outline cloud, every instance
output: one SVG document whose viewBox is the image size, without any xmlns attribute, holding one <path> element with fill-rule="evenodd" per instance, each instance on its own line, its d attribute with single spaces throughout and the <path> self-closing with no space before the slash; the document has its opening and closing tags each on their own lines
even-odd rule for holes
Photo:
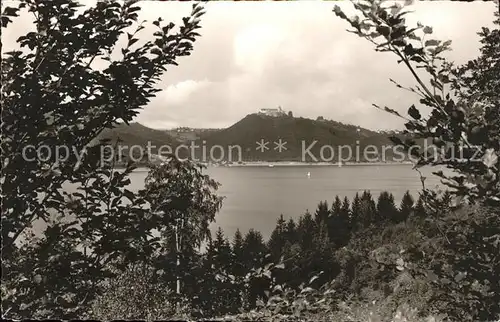
<svg viewBox="0 0 500 322">
<path fill-rule="evenodd" d="M 201 81 L 190 80 L 186 80 L 169 86 L 165 89 L 161 95 L 163 99 L 164 99 L 166 103 L 177 104 L 181 104 L 186 102 L 190 95 L 201 89 L 205 86 L 209 86 L 210 82 L 205 80 Z"/>
<path fill-rule="evenodd" d="M 234 57 L 237 66 L 245 72 L 254 73 L 258 75 L 262 73 L 269 60 L 272 59 L 281 46 L 286 40 L 286 31 L 270 24 L 259 24 L 247 27 L 242 30 L 235 36 L 234 43 Z"/>
<path fill-rule="evenodd" d="M 405 85 L 413 85 L 412 76 L 391 53 L 377 53 L 369 42 L 346 31 L 348 24 L 335 16 L 332 10 L 335 3 L 315 1 L 277 2 L 221 2 L 206 2 L 206 14 L 202 19 L 201 37 L 195 43 L 192 55 L 178 59 L 179 66 L 172 66 L 162 78 L 160 87 L 164 88 L 137 117 L 137 121 L 155 128 L 165 128 L 179 126 L 206 127 L 225 127 L 260 109 L 281 106 L 299 116 L 315 118 L 319 116 L 374 129 L 390 129 L 402 126 L 402 121 L 372 107 L 372 103 L 386 105 L 404 113 L 412 103 L 418 102 L 415 96 L 395 87 L 388 79 L 394 79 Z M 419 21 L 434 28 L 434 38 L 453 41 L 453 51 L 447 54 L 451 60 L 462 63 L 477 56 L 479 51 L 478 31 L 484 26 L 492 26 L 495 5 L 490 2 L 430 2 L 415 2 L 412 8 L 413 12 L 407 16 L 407 22 L 412 25 Z M 178 23 L 192 10 L 189 2 L 166 2 L 142 1 L 139 19 L 155 20 L 160 14 L 164 20 Z M 12 42 L 30 27 L 30 17 L 23 17 L 15 30 L 11 28 L 6 33 L 4 44 Z M 355 13 L 349 2 L 337 3 L 350 15 Z M 153 29 L 146 28 L 141 34 L 141 41 L 147 40 Z"/>
</svg>

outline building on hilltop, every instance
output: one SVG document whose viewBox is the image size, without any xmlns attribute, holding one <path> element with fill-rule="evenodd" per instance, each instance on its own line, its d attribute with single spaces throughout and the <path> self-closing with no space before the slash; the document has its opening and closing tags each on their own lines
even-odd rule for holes
<svg viewBox="0 0 500 322">
<path fill-rule="evenodd" d="M 173 130 L 176 130 L 174 131 L 181 132 L 191 132 L 195 131 L 191 128 L 187 127 L 179 127 Z"/>
<path fill-rule="evenodd" d="M 258 114 L 276 117 L 281 116 L 285 116 L 286 114 L 286 112 L 282 110 L 281 106 L 277 107 L 279 108 L 270 109 L 272 108 L 263 108 L 259 110 Z"/>
</svg>

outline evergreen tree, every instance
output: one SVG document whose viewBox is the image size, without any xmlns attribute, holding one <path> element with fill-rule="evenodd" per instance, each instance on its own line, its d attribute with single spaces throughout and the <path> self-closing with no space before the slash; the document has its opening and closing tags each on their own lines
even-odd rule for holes
<svg viewBox="0 0 500 322">
<path fill-rule="evenodd" d="M 332 204 L 332 206 L 328 220 L 328 233 L 330 240 L 334 240 L 332 239 L 335 238 L 336 232 L 336 228 L 338 225 L 337 221 L 340 214 L 342 205 L 342 201 L 339 199 L 338 194 Z"/>
<path fill-rule="evenodd" d="M 339 197 L 338 194 L 335 198 L 334 202 L 332 204 L 331 214 L 333 215 L 337 215 L 340 214 L 342 206 L 342 201 Z"/>
<path fill-rule="evenodd" d="M 272 233 L 268 242 L 268 247 L 271 254 L 273 260 L 277 260 L 281 257 L 283 253 L 286 240 L 286 222 L 283 217 L 283 215 L 281 215 L 278 220 L 275 228 Z"/>
<path fill-rule="evenodd" d="M 288 283 L 295 278 L 294 262 L 294 260 L 300 252 L 300 247 L 298 244 L 298 240 L 297 226 L 294 220 L 291 217 L 285 224 L 280 239 L 282 243 L 281 254 L 277 256 L 276 251 L 273 252 L 274 245 L 276 245 L 278 227 L 281 227 L 283 221 L 279 220 L 276 228 L 273 232 L 268 243 L 268 247 L 274 263 L 278 263 L 282 259 L 288 262 L 287 270 L 275 272 L 274 276 L 276 284 Z"/>
<path fill-rule="evenodd" d="M 248 272 L 253 268 L 263 267 L 265 258 L 267 252 L 267 248 L 265 244 L 261 233 L 251 228 L 245 236 L 242 249 L 244 258 L 245 258 L 245 266 Z M 250 282 L 249 289 L 247 289 L 246 297 L 244 302 L 251 308 L 255 308 L 257 299 L 265 297 L 264 291 L 268 288 L 268 282 L 261 279 L 257 279 Z"/>
<path fill-rule="evenodd" d="M 374 223 L 376 214 L 376 206 L 375 202 L 372 197 L 371 193 L 369 191 L 365 190 L 362 195 L 360 199 L 360 207 L 359 216 L 358 214 L 360 224 L 364 227 L 367 227 L 373 223 Z"/>
<path fill-rule="evenodd" d="M 298 242 L 297 228 L 297 224 L 295 222 L 291 217 L 287 223 L 285 237 L 286 240 L 292 244 L 294 244 Z"/>
<path fill-rule="evenodd" d="M 328 228 L 327 223 L 323 221 L 321 221 L 319 226 L 317 229 L 316 234 L 314 234 L 313 238 L 314 250 L 316 250 L 323 249 L 329 245 Z"/>
<path fill-rule="evenodd" d="M 211 240 L 207 249 L 207 255 L 211 260 L 215 267 L 223 270 L 227 270 L 229 268 L 232 261 L 232 252 L 231 247 L 229 242 L 225 236 L 221 227 L 219 227 L 213 240 Z"/>
<path fill-rule="evenodd" d="M 318 227 L 313 239 L 313 243 L 314 247 L 305 252 L 301 265 L 300 277 L 304 278 L 305 277 L 309 278 L 314 275 L 322 271 L 323 273 L 317 282 L 319 286 L 327 281 L 331 281 L 339 272 L 339 268 L 336 262 L 335 255 L 335 246 L 330 241 L 328 234 L 328 228 L 327 223 L 321 222 L 320 226 Z M 337 234 L 337 239 L 341 236 Z"/>
<path fill-rule="evenodd" d="M 327 223 L 330 213 L 328 206 L 328 203 L 325 201 L 321 201 L 318 205 L 317 209 L 315 213 L 315 222 L 318 228 L 319 227 L 320 227 L 322 223 Z"/>
<path fill-rule="evenodd" d="M 205 256 L 205 260 L 203 272 L 203 276 L 200 276 L 200 280 L 203 281 L 201 289 L 198 297 L 201 308 L 206 316 L 215 316 L 235 312 L 240 305 L 238 293 L 239 291 L 231 281 L 235 278 L 231 276 L 232 260 L 233 256 L 230 244 L 220 227 L 219 227 L 213 240 L 210 240 Z"/>
<path fill-rule="evenodd" d="M 239 292 L 239 296 L 234 300 L 239 304 L 239 308 L 241 308 L 245 300 L 244 295 L 244 287 L 241 282 L 244 276 L 247 274 L 248 270 L 245 265 L 246 259 L 243 246 L 244 240 L 240 230 L 237 229 L 234 235 L 232 243 L 232 254 L 233 252 L 232 270 L 231 268 L 232 273 L 240 283 L 238 283 L 233 287 Z"/>
<path fill-rule="evenodd" d="M 244 264 L 245 261 L 243 253 L 243 237 L 239 229 L 237 229 L 233 238 L 232 246 L 233 258 L 233 266 L 232 271 L 235 276 L 242 276 L 245 274 L 246 270 Z"/>
<path fill-rule="evenodd" d="M 263 264 L 265 256 L 267 252 L 267 248 L 265 244 L 261 233 L 252 229 L 250 229 L 244 238 L 242 246 L 242 255 L 244 259 L 243 262 L 247 270 L 257 267 L 261 266 Z"/>
<path fill-rule="evenodd" d="M 399 212 L 401 220 L 405 220 L 410 216 L 413 211 L 414 207 L 414 200 L 409 191 L 406 191 L 406 192 L 403 197 L 401 202 Z"/>
<path fill-rule="evenodd" d="M 377 203 L 376 219 L 375 217 L 376 223 L 380 223 L 389 220 L 395 222 L 399 222 L 398 213 L 394 200 L 394 196 L 386 191 L 385 191 L 380 194 Z"/>
<path fill-rule="evenodd" d="M 349 233 L 350 229 L 349 225 L 349 204 L 347 199 L 347 204 L 344 205 L 339 197 L 337 196 L 332 206 L 331 215 L 329 219 L 328 231 L 329 235 L 329 240 L 337 247 L 341 247 L 345 245 L 349 237 Z M 344 208 L 347 207 L 347 209 Z"/>
<path fill-rule="evenodd" d="M 361 205 L 361 201 L 359 195 L 359 193 L 356 193 L 356 194 L 351 205 L 351 211 L 350 222 L 351 230 L 354 230 L 360 227 L 360 223 Z"/>
<path fill-rule="evenodd" d="M 234 254 L 239 253 L 243 246 L 243 237 L 238 227 L 233 238 L 232 247 Z"/>
<path fill-rule="evenodd" d="M 348 196 L 344 197 L 344 201 L 342 203 L 341 213 L 344 217 L 347 222 L 347 227 L 349 232 L 352 231 L 352 227 L 351 220 L 352 216 L 351 211 L 351 203 L 347 197 Z"/>
<path fill-rule="evenodd" d="M 317 227 L 309 211 L 305 211 L 307 212 L 299 219 L 298 229 L 297 229 L 299 241 L 302 250 L 310 250 L 313 246 L 313 237 L 317 231 L 316 228 Z"/>
<path fill-rule="evenodd" d="M 350 223 L 350 213 L 349 209 L 350 205 L 347 197 L 345 197 L 340 210 L 338 223 L 339 229 L 339 236 L 336 246 L 341 247 L 346 246 L 350 238 L 350 230 L 351 232 Z"/>
<path fill-rule="evenodd" d="M 350 218 L 350 202 L 346 195 L 343 201 L 341 209 L 341 213 L 349 218 Z"/>
<path fill-rule="evenodd" d="M 284 234 L 284 238 L 283 255 L 285 258 L 289 258 L 296 255 L 296 250 L 298 246 L 299 242 L 298 234 L 297 229 L 297 225 L 294 220 L 290 218 L 286 225 L 285 231 Z"/>
</svg>

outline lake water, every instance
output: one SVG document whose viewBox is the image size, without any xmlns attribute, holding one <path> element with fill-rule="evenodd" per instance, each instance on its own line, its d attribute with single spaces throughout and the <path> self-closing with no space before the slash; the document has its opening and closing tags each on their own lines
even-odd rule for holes
<svg viewBox="0 0 500 322">
<path fill-rule="evenodd" d="M 216 222 L 212 225 L 212 229 L 222 228 L 227 236 L 231 239 L 238 227 L 243 233 L 253 228 L 261 232 L 266 240 L 274 228 L 276 221 L 282 213 L 286 219 L 297 218 L 307 210 L 314 212 L 319 201 L 326 200 L 329 206 L 337 194 L 341 197 L 348 196 L 351 200 L 358 191 L 370 190 L 376 199 L 381 191 L 386 191 L 392 192 L 398 204 L 404 194 L 408 189 L 415 198 L 421 189 L 421 184 L 418 173 L 409 165 L 379 165 L 324 166 L 242 167 L 211 167 L 203 171 L 222 184 L 218 194 L 226 197 L 220 212 L 216 217 Z M 145 177 L 147 173 L 145 169 L 139 169 L 131 175 L 131 190 L 137 190 L 143 187 Z M 424 169 L 423 173 L 427 176 L 426 187 L 430 188 L 439 184 L 439 178 L 432 175 L 430 169 Z M 306 175 L 310 171 L 310 178 Z"/>
</svg>

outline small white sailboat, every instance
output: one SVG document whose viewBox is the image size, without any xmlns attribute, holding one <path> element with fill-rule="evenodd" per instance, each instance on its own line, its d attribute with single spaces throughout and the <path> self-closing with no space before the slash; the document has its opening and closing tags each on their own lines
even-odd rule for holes
<svg viewBox="0 0 500 322">
<path fill-rule="evenodd" d="M 309 171 L 307 174 L 308 179 L 309 177 L 310 179 L 311 174 Z"/>
</svg>

